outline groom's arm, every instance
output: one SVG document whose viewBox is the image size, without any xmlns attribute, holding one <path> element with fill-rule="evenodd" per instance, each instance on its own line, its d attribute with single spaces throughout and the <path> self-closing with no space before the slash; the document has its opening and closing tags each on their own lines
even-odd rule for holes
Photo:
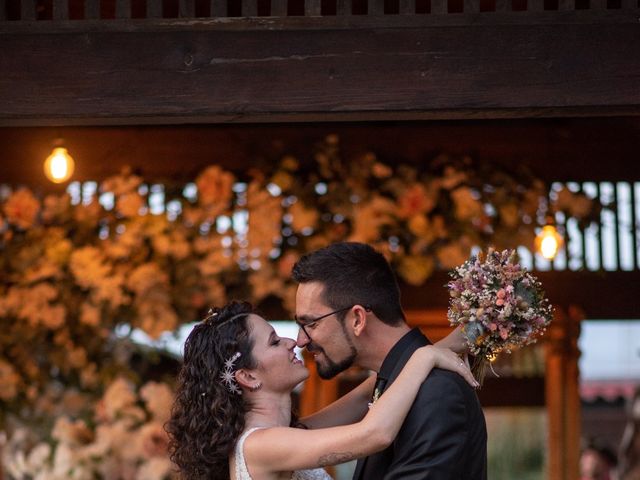
<svg viewBox="0 0 640 480">
<path fill-rule="evenodd" d="M 463 478 L 462 461 L 467 440 L 467 426 L 468 412 L 466 412 L 464 395 L 462 391 L 464 381 L 459 383 L 451 373 L 435 369 L 424 383 L 393 445 L 394 453 L 393 460 L 383 480 L 449 480 L 453 478 Z"/>
<path fill-rule="evenodd" d="M 370 402 L 375 382 L 375 375 L 372 375 L 359 385 L 345 395 L 326 407 L 313 414 L 299 419 L 300 423 L 311 429 L 325 428 L 351 424 L 360 421 L 365 416 L 368 411 L 368 403 Z"/>
</svg>

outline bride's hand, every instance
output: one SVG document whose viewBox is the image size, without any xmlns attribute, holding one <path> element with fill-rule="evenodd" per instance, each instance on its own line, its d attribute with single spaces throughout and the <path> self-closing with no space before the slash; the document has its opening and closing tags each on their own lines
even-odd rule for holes
<svg viewBox="0 0 640 480">
<path fill-rule="evenodd" d="M 434 367 L 452 371 L 462 376 L 471 386 L 475 388 L 479 387 L 479 384 L 473 376 L 467 362 L 450 349 L 446 348 L 441 348 L 430 345 L 431 346 L 422 347 L 433 362 Z"/>
</svg>

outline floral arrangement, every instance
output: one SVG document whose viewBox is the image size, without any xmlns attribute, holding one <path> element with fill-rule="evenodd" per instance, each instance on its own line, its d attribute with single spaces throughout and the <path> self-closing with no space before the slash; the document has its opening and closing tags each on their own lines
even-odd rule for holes
<svg viewBox="0 0 640 480">
<path fill-rule="evenodd" d="M 168 438 L 163 426 L 169 417 L 173 394 L 169 386 L 163 383 L 149 382 L 137 391 L 130 382 L 122 378 L 118 378 L 108 386 L 100 401 L 95 404 L 93 411 L 80 410 L 75 412 L 76 419 L 65 416 L 59 417 L 51 429 L 38 436 L 32 428 L 18 425 L 0 445 L 2 449 L 2 463 L 9 477 L 14 480 L 92 480 L 96 479 L 131 480 L 167 480 L 177 477 L 168 456 Z"/>
<path fill-rule="evenodd" d="M 419 286 L 437 269 L 449 269 L 465 261 L 472 247 L 532 245 L 540 219 L 556 206 L 548 204 L 548 188 L 530 172 L 474 162 L 472 158 L 441 155 L 415 165 L 396 159 L 381 159 L 369 151 L 343 158 L 337 136 L 330 135 L 306 156 L 256 159 L 255 168 L 245 172 L 230 172 L 217 165 L 205 167 L 192 182 L 157 185 L 128 170 L 98 183 L 77 184 L 62 194 L 42 196 L 25 187 L 0 186 L 0 428 L 6 411 L 28 418 L 38 414 L 38 401 L 53 383 L 98 393 L 120 373 L 135 378 L 130 352 L 114 332 L 141 330 L 154 338 L 204 316 L 207 309 L 234 297 L 250 300 L 264 311 L 283 315 L 294 310 L 295 286 L 290 279 L 291 266 L 303 253 L 345 239 L 369 243 L 387 256 L 403 281 Z M 566 208 L 577 195 L 567 190 L 557 197 Z M 593 202 L 582 196 L 580 214 L 588 215 Z"/>
<path fill-rule="evenodd" d="M 450 272 L 452 279 L 448 284 L 451 299 L 448 314 L 449 322 L 455 326 L 461 325 L 471 352 L 478 359 L 473 367 L 474 372 L 479 380 L 483 379 L 485 362 L 493 360 L 498 353 L 505 351 L 509 353 L 514 349 L 533 343 L 546 329 L 552 318 L 553 310 L 546 298 L 540 282 L 517 262 L 515 251 L 507 250 L 500 252 L 490 249 L 485 257 L 481 252 Z"/>
</svg>

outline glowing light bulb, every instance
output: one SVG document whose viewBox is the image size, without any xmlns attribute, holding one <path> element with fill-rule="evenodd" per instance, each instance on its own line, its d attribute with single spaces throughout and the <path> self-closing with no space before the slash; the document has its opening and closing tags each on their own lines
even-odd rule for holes
<svg viewBox="0 0 640 480">
<path fill-rule="evenodd" d="M 536 248 L 538 252 L 542 254 L 543 257 L 549 260 L 554 259 L 563 244 L 563 239 L 556 229 L 553 225 L 546 225 L 541 232 L 536 238 Z"/>
<path fill-rule="evenodd" d="M 75 163 L 73 159 L 69 154 L 66 148 L 60 147 L 56 147 L 45 161 L 44 166 L 44 170 L 45 174 L 49 180 L 55 183 L 62 183 L 67 181 L 72 175 L 74 171 Z"/>
</svg>

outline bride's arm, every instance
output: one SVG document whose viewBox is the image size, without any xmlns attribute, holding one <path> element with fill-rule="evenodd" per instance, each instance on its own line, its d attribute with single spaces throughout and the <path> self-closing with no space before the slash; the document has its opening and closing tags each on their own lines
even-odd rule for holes
<svg viewBox="0 0 640 480">
<path fill-rule="evenodd" d="M 458 326 L 450 333 L 446 337 L 435 343 L 435 345 L 441 348 L 447 348 L 458 354 L 465 354 L 469 353 L 469 348 L 466 340 L 464 335 L 462 331 L 462 326 Z"/>
<path fill-rule="evenodd" d="M 313 430 L 279 427 L 260 430 L 248 437 L 245 447 L 245 458 L 255 472 L 271 472 L 286 471 L 330 465 L 362 457 L 383 449 L 391 443 L 397 434 L 409 410 L 422 383 L 435 366 L 458 372 L 470 383 L 475 383 L 470 371 L 455 353 L 449 350 L 428 346 L 419 349 L 413 354 L 398 377 L 360 422 L 354 424 L 324 429 Z"/>
<path fill-rule="evenodd" d="M 375 381 L 375 375 L 371 375 L 348 393 L 317 412 L 305 417 L 300 418 L 300 422 L 310 429 L 325 428 L 342 425 L 352 424 L 359 421 L 364 417 L 368 410 L 368 403 L 370 402 L 374 387 Z"/>
<path fill-rule="evenodd" d="M 354 423 L 362 419 L 367 412 L 367 407 L 372 395 L 375 382 L 375 376 L 370 376 L 358 386 L 342 397 L 324 408 L 308 416 L 301 418 L 299 422 L 311 429 L 324 428 Z M 468 353 L 468 347 L 460 326 L 459 326 L 446 337 L 435 343 L 435 345 L 441 348 L 447 348 L 457 353 Z"/>
</svg>

